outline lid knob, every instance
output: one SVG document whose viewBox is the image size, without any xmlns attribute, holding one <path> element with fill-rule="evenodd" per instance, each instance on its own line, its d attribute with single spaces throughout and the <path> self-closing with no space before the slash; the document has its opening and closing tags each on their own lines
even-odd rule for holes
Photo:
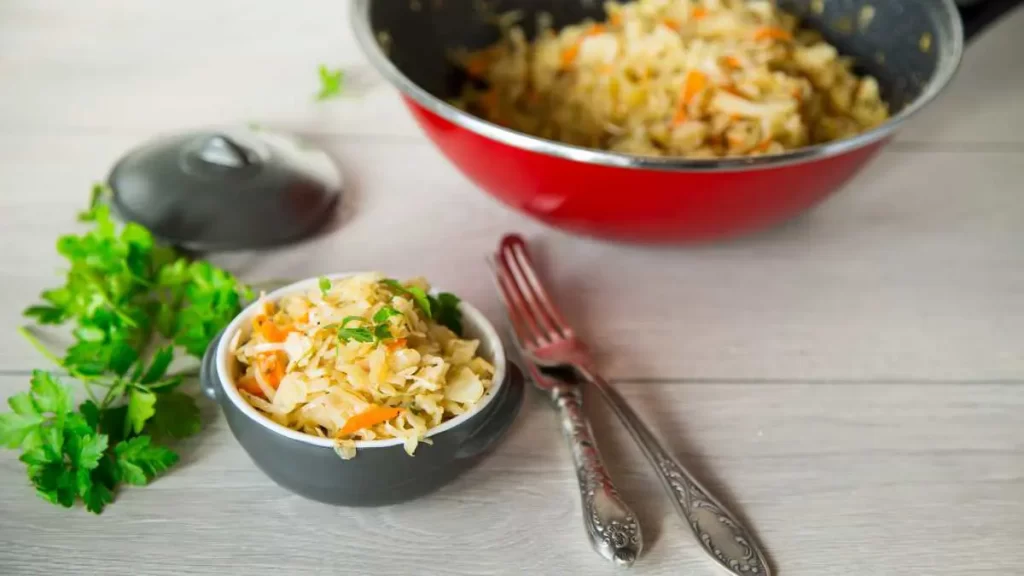
<svg viewBox="0 0 1024 576">
<path fill-rule="evenodd" d="M 263 130 L 221 129 L 160 137 L 131 151 L 117 162 L 108 179 L 112 191 L 111 204 L 115 213 L 122 219 L 139 223 L 164 242 L 194 251 L 254 249 L 287 243 L 307 236 L 330 220 L 342 192 L 343 178 L 337 167 L 326 153 L 287 136 Z"/>
<path fill-rule="evenodd" d="M 226 135 L 216 134 L 206 139 L 199 149 L 198 156 L 203 160 L 209 163 L 231 168 L 241 168 L 252 165 L 258 161 L 255 155 Z"/>
</svg>

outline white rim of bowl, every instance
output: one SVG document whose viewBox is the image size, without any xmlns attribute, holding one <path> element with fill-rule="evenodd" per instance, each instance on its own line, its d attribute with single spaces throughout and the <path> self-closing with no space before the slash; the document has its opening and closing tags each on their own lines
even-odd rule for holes
<svg viewBox="0 0 1024 576">
<path fill-rule="evenodd" d="M 287 438 L 313 445 L 334 448 L 335 439 L 312 436 L 280 425 L 261 413 L 243 398 L 238 391 L 234 379 L 229 376 L 228 363 L 232 358 L 229 353 L 230 345 L 257 310 L 260 300 L 256 300 L 239 313 L 226 328 L 216 350 L 216 371 L 220 389 L 241 412 L 265 428 Z M 423 438 L 427 438 L 459 426 L 491 404 L 502 388 L 506 375 L 506 357 L 503 344 L 497 331 L 484 314 L 464 301 L 459 304 L 464 323 L 471 325 L 480 336 L 481 341 L 486 341 L 492 352 L 491 361 L 495 368 L 495 374 L 490 387 L 482 400 L 471 410 L 428 430 Z M 319 275 L 277 289 L 265 295 L 268 300 L 276 302 L 284 296 L 313 288 L 319 281 Z M 404 438 L 378 440 L 363 440 L 354 442 L 355 449 L 381 448 L 403 445 Z M 326 274 L 331 281 L 368 273 L 364 272 Z M 433 287 L 432 293 L 437 293 L 437 288 Z"/>
</svg>

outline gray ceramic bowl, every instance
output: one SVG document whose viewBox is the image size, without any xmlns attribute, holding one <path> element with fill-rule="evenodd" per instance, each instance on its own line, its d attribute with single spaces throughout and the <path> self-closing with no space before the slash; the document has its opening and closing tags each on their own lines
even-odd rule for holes
<svg viewBox="0 0 1024 576">
<path fill-rule="evenodd" d="M 235 386 L 229 350 L 232 340 L 245 335 L 257 310 L 255 303 L 242 311 L 211 344 L 202 362 L 201 379 L 204 393 L 218 402 L 233 434 L 258 467 L 279 485 L 301 496 L 331 504 L 349 506 L 381 506 L 409 500 L 430 493 L 450 481 L 473 464 L 505 434 L 517 415 L 523 398 L 523 381 L 520 371 L 507 360 L 497 331 L 477 309 L 463 302 L 461 308 L 466 336 L 481 340 L 479 353 L 492 362 L 496 369 L 494 384 L 473 411 L 448 421 L 427 432 L 432 444 L 420 443 L 412 457 L 406 453 L 400 440 L 356 441 L 357 456 L 350 460 L 343 460 L 334 451 L 332 441 L 288 429 L 262 415 L 241 397 Z M 313 278 L 278 289 L 267 296 L 273 301 L 287 294 L 316 287 L 318 279 Z"/>
</svg>

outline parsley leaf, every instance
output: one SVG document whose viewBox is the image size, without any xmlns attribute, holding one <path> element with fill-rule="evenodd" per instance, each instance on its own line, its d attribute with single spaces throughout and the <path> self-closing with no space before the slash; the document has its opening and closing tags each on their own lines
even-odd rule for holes
<svg viewBox="0 0 1024 576">
<path fill-rule="evenodd" d="M 152 384 L 160 380 L 164 375 L 173 359 L 174 354 L 173 347 L 169 346 L 165 346 L 157 351 L 154 355 L 149 366 L 141 376 L 138 381 L 143 384 Z"/>
<path fill-rule="evenodd" d="M 338 337 L 344 342 L 348 342 L 352 340 L 365 343 L 371 343 L 375 341 L 374 335 L 369 328 L 359 327 L 361 328 L 340 328 L 338 331 Z"/>
<path fill-rule="evenodd" d="M 96 217 L 96 211 L 103 199 L 110 191 L 106 185 L 101 183 L 95 183 L 91 189 L 89 207 L 84 211 L 79 213 L 78 220 L 82 222 L 88 222 L 95 221 Z"/>
<path fill-rule="evenodd" d="M 434 299 L 435 318 L 439 323 L 449 328 L 457 335 L 461 336 L 463 327 L 462 324 L 462 315 L 459 309 L 460 299 L 453 294 L 445 292 L 440 294 Z"/>
<path fill-rule="evenodd" d="M 155 438 L 166 438 L 179 439 L 191 436 L 199 432 L 201 428 L 200 410 L 194 398 L 181 392 L 157 393 L 154 415 L 147 421 L 144 432 Z"/>
<path fill-rule="evenodd" d="M 418 307 L 424 312 L 426 316 L 449 328 L 457 335 L 462 335 L 462 315 L 458 307 L 461 300 L 453 294 L 445 292 L 440 294 L 436 297 L 427 294 L 422 288 L 415 286 L 406 287 L 396 280 L 392 279 L 386 279 L 382 282 L 399 294 L 411 297 Z"/>
<path fill-rule="evenodd" d="M 318 69 L 320 84 L 320 91 L 317 96 L 317 100 L 325 100 L 340 96 L 342 92 L 344 76 L 344 72 L 340 69 L 330 69 L 325 65 L 321 64 Z"/>
<path fill-rule="evenodd" d="M 151 445 L 151 438 L 147 436 L 139 436 L 133 439 L 121 442 L 115 448 L 118 472 L 121 480 L 134 485 L 146 485 L 160 473 L 177 463 L 179 456 L 172 451 L 164 447 Z"/>
<path fill-rule="evenodd" d="M 40 370 L 34 370 L 30 381 L 32 401 L 41 413 L 52 413 L 58 415 L 63 415 L 71 410 L 70 391 L 59 380 L 50 373 Z"/>
<path fill-rule="evenodd" d="M 46 419 L 38 410 L 28 393 L 21 393 L 9 398 L 8 403 L 14 412 L 0 414 L 0 444 L 8 448 L 28 447 L 37 443 L 39 438 L 40 426 Z"/>
<path fill-rule="evenodd" d="M 374 327 L 373 336 L 376 340 L 383 340 L 393 338 L 393 336 L 388 326 L 384 324 L 379 324 Z"/>
<path fill-rule="evenodd" d="M 7 398 L 11 412 L 0 414 L 0 445 L 22 451 L 20 458 L 38 495 L 55 504 L 70 508 L 79 499 L 90 512 L 99 513 L 112 502 L 119 483 L 144 484 L 178 460 L 172 450 L 152 443 L 152 437 L 175 439 L 195 434 L 201 425 L 199 408 L 193 398 L 174 390 L 183 382 L 183 375 L 168 373 L 178 349 L 200 358 L 212 340 L 241 309 L 243 300 L 252 297 L 252 291 L 229 273 L 204 261 L 193 260 L 169 246 L 159 245 L 147 229 L 135 223 L 117 224 L 104 200 L 109 191 L 102 183 L 93 187 L 89 208 L 78 215 L 81 221 L 92 225 L 85 233 L 60 236 L 56 250 L 67 262 L 64 284 L 42 292 L 41 302 L 26 309 L 24 315 L 39 324 L 58 325 L 70 324 L 71 343 L 61 357 L 50 352 L 26 327 L 18 329 L 39 351 L 82 384 L 89 399 L 74 408 L 70 389 L 51 373 L 39 370 L 32 373 L 29 390 Z"/>
<path fill-rule="evenodd" d="M 349 316 L 344 319 L 338 331 L 338 336 L 343 342 L 356 341 L 366 343 L 372 343 L 387 339 L 394 338 L 386 321 L 395 316 L 400 316 L 401 312 L 390 306 L 384 306 L 374 314 L 371 321 L 359 316 Z M 367 325 L 362 327 L 348 328 L 349 323 L 355 323 Z"/>
<path fill-rule="evenodd" d="M 386 279 L 382 282 L 399 294 L 410 297 L 425 314 L 429 318 L 433 318 L 431 300 L 422 288 L 415 286 L 406 287 L 396 280 L 392 279 Z"/>
<path fill-rule="evenodd" d="M 88 511 L 98 514 L 102 512 L 106 505 L 112 502 L 114 497 L 112 488 L 113 482 L 108 483 L 97 479 L 95 474 L 91 472 L 87 475 L 88 482 L 84 484 L 80 483 L 79 488 L 79 493 L 83 500 Z"/>
<path fill-rule="evenodd" d="M 125 426 L 128 431 L 135 434 L 141 433 L 146 422 L 150 418 L 155 414 L 155 406 L 157 399 L 156 395 L 148 390 L 137 388 L 132 388 L 129 394 L 129 399 L 126 422 Z"/>
<path fill-rule="evenodd" d="M 390 306 L 384 306 L 374 314 L 373 319 L 372 317 L 374 323 L 379 324 L 386 322 L 392 317 L 401 315 L 401 312 Z"/>
</svg>

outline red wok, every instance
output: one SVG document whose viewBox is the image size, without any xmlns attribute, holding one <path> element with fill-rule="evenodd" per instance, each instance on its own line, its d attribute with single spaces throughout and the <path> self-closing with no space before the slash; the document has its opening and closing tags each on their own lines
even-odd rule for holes
<svg viewBox="0 0 1024 576">
<path fill-rule="evenodd" d="M 456 94 L 465 77 L 447 59 L 450 48 L 481 48 L 498 40 L 498 31 L 482 22 L 473 0 L 355 0 L 352 4 L 353 27 L 363 50 L 380 73 L 401 92 L 415 119 L 441 150 L 471 180 L 500 201 L 554 227 L 589 236 L 636 242 L 668 242 L 722 239 L 765 229 L 802 213 L 842 187 L 892 138 L 899 126 L 934 100 L 952 79 L 960 63 L 966 40 L 1018 4 L 1022 0 L 976 0 L 959 5 L 953 0 L 826 0 L 820 13 L 811 8 L 812 0 L 779 0 L 780 7 L 802 16 L 805 24 L 820 31 L 842 53 L 855 57 L 861 69 L 877 78 L 894 115 L 885 125 L 855 137 L 770 156 L 705 160 L 643 157 L 577 147 L 539 138 L 498 126 L 447 104 L 446 99 Z M 495 11 L 521 10 L 528 35 L 536 12 L 551 13 L 558 27 L 588 18 L 604 19 L 600 2 L 580 0 L 492 0 Z M 862 8 L 870 5 L 876 11 L 870 27 L 850 34 L 837 31 L 836 22 L 856 20 Z M 921 49 L 921 37 L 930 35 L 931 49 Z"/>
</svg>

